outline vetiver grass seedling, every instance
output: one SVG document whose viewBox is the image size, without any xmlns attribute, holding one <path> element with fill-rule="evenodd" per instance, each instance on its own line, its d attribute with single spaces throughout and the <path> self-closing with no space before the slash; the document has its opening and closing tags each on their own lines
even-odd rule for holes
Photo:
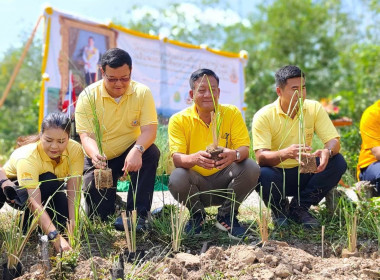
<svg viewBox="0 0 380 280">
<path fill-rule="evenodd" d="M 93 131 L 91 136 L 93 136 L 97 146 L 100 155 L 104 156 L 103 143 L 103 139 L 104 127 L 102 127 L 98 116 L 98 109 L 96 105 L 95 95 L 91 96 L 91 92 L 86 88 L 85 88 L 82 94 L 84 94 L 83 98 L 87 98 L 91 109 L 90 115 L 88 112 L 83 112 L 86 116 L 89 123 L 89 127 L 92 127 Z M 108 167 L 105 169 L 100 169 L 96 168 L 94 171 L 95 184 L 97 189 L 109 188 L 113 186 L 112 174 L 112 170 Z"/>
<path fill-rule="evenodd" d="M 171 219 L 172 237 L 172 248 L 174 252 L 178 252 L 181 246 L 181 243 L 183 239 L 183 230 L 185 226 L 186 222 L 186 207 L 185 207 L 182 202 L 178 207 L 174 207 L 174 212 L 172 207 L 170 210 L 171 210 L 170 215 Z"/>
</svg>

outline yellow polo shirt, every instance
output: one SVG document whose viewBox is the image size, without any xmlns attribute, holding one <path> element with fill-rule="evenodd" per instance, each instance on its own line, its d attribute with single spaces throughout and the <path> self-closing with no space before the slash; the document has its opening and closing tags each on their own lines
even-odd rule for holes
<svg viewBox="0 0 380 280">
<path fill-rule="evenodd" d="M 17 178 L 19 186 L 24 186 L 28 188 L 34 188 L 38 186 L 39 179 L 39 175 L 49 172 L 53 173 L 59 178 L 64 178 L 70 176 L 79 176 L 83 174 L 84 160 L 84 154 L 81 145 L 73 140 L 69 139 L 69 142 L 61 157 L 61 159 L 59 163 L 49 157 L 42 148 L 40 141 L 23 146 L 17 149 L 12 153 L 8 162 L 4 165 L 4 169 L 8 178 L 13 179 Z"/>
<path fill-rule="evenodd" d="M 168 127 L 169 141 L 169 146 L 171 155 L 175 153 L 190 154 L 203 150 L 212 143 L 212 132 L 210 127 L 201 120 L 196 110 L 195 103 L 194 105 L 183 110 L 177 113 L 170 118 Z M 246 146 L 249 147 L 250 143 L 249 134 L 240 111 L 234 105 L 219 105 L 219 110 L 221 114 L 222 120 L 220 131 L 221 136 L 218 145 L 232 149 L 236 149 L 242 146 Z M 221 170 L 215 168 L 210 170 L 197 166 L 190 168 L 204 176 L 209 176 Z"/>
<path fill-rule="evenodd" d="M 360 153 L 357 168 L 357 175 L 359 180 L 360 168 L 364 168 L 377 161 L 377 160 L 371 151 L 372 148 L 380 146 L 380 99 L 372 105 L 367 108 L 364 112 L 361 119 L 360 124 L 360 130 L 362 141 Z"/>
<path fill-rule="evenodd" d="M 331 121 L 327 113 L 320 103 L 316 101 L 306 99 L 303 104 L 304 108 L 303 112 L 304 116 L 304 139 L 299 139 L 302 134 L 299 129 L 299 119 L 298 115 L 293 119 L 287 116 L 281 108 L 279 98 L 276 101 L 262 108 L 254 115 L 252 125 L 252 134 L 253 150 L 266 149 L 274 151 L 280 150 L 289 147 L 290 145 L 300 143 L 310 146 L 315 132 L 324 144 L 332 139 L 340 136 Z M 298 166 L 298 162 L 294 159 L 287 159 L 275 167 L 288 168 L 292 168 Z"/>
<path fill-rule="evenodd" d="M 102 133 L 102 148 L 107 158 L 111 159 L 119 156 L 129 148 L 137 139 L 141 133 L 140 128 L 142 126 L 153 124 L 157 124 L 157 115 L 154 101 L 150 89 L 146 86 L 138 82 L 132 81 L 118 103 L 108 93 L 103 83 L 103 79 L 89 86 L 83 90 L 78 99 L 75 113 L 76 127 L 77 133 L 93 133 L 94 128 L 93 121 L 93 114 L 91 110 L 90 101 L 95 102 L 97 115 Z"/>
</svg>

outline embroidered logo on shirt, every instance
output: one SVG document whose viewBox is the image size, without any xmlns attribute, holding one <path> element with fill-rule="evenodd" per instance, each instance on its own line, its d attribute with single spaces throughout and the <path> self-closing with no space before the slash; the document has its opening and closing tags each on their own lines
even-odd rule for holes
<svg viewBox="0 0 380 280">
<path fill-rule="evenodd" d="M 138 126 L 139 125 L 139 121 L 138 120 L 134 120 L 131 122 L 131 126 Z"/>
<path fill-rule="evenodd" d="M 21 180 L 26 181 L 28 181 L 33 180 L 32 175 L 30 173 L 26 172 L 25 172 L 21 174 Z"/>
</svg>

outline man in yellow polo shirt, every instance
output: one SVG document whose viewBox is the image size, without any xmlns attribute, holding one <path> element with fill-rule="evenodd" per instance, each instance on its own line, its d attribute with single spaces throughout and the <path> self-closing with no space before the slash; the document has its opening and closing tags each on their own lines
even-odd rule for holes
<svg viewBox="0 0 380 280">
<path fill-rule="evenodd" d="M 277 100 L 261 109 L 254 115 L 252 126 L 253 147 L 257 161 L 261 168 L 261 175 L 259 179 L 262 189 L 262 198 L 267 206 L 271 206 L 273 222 L 278 226 L 286 226 L 288 218 L 307 227 L 314 227 L 320 224 L 308 211 L 311 205 L 317 205 L 331 188 L 337 185 L 347 166 L 343 156 L 339 154 L 340 146 L 339 136 L 335 128 L 321 104 L 306 98 L 305 74 L 296 66 L 288 65 L 278 70 L 275 75 L 276 84 Z M 299 152 L 304 155 L 311 152 L 312 139 L 315 132 L 324 144 L 324 148 L 316 150 L 313 154 L 316 158 L 318 167 L 315 173 L 302 173 L 299 178 Z M 298 96 L 303 102 L 303 114 L 300 111 Z M 293 197 L 290 204 L 287 196 Z M 303 115 L 303 122 L 299 118 Z"/>
<path fill-rule="evenodd" d="M 370 181 L 375 187 L 377 194 L 374 195 L 380 196 L 380 99 L 372 105 L 367 108 L 364 112 L 361 119 L 360 124 L 360 130 L 362 141 L 361 149 L 357 166 L 358 170 L 358 179 L 364 181 Z"/>
<path fill-rule="evenodd" d="M 86 201 L 89 208 L 89 214 L 97 214 L 104 220 L 115 211 L 116 186 L 118 179 L 126 173 L 130 174 L 132 187 L 128 191 L 127 210 L 131 211 L 136 207 L 139 216 L 138 229 L 142 229 L 145 224 L 147 213 L 151 207 L 156 171 L 158 164 L 160 153 L 158 149 L 154 144 L 157 128 L 157 116 L 154 101 L 150 89 L 146 86 L 135 81 L 131 80 L 132 66 L 132 60 L 129 54 L 123 50 L 118 48 L 109 49 L 102 57 L 101 63 L 103 79 L 85 88 L 79 97 L 75 113 L 76 127 L 86 154 L 84 173 L 84 186 Z M 112 169 L 113 188 L 97 190 L 94 183 L 94 168 L 106 168 L 107 166 Z M 102 134 L 102 148 L 104 154 L 100 154 L 94 135 L 93 117 L 96 112 Z M 135 197 L 133 191 L 137 192 Z"/>
<path fill-rule="evenodd" d="M 168 129 L 170 150 L 176 169 L 171 173 L 169 181 L 169 188 L 174 198 L 188 206 L 191 216 L 185 228 L 186 233 L 200 233 L 206 217 L 205 207 L 213 205 L 219 205 L 216 226 L 223 231 L 227 231 L 230 237 L 237 239 L 242 238 L 246 232 L 246 228 L 240 225 L 236 217 L 240 205 L 256 186 L 260 171 L 258 165 L 252 160 L 248 158 L 250 141 L 248 132 L 240 111 L 234 105 L 218 105 L 222 120 L 220 130 L 219 146 L 223 147 L 223 151 L 219 156 L 219 160 L 213 160 L 205 148 L 212 143 L 212 133 L 210 125 L 211 119 L 211 112 L 215 112 L 212 94 L 217 105 L 220 93 L 218 76 L 212 71 L 208 69 L 199 69 L 190 76 L 190 96 L 194 101 L 194 105 L 170 117 Z"/>
</svg>

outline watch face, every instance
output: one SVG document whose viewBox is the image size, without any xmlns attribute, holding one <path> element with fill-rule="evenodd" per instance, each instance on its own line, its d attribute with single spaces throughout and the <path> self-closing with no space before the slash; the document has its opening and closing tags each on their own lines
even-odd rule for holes
<svg viewBox="0 0 380 280">
<path fill-rule="evenodd" d="M 144 153 L 145 150 L 143 146 L 141 145 L 135 145 L 136 148 L 142 153 Z"/>
<path fill-rule="evenodd" d="M 53 232 L 49 232 L 48 235 L 48 239 L 50 240 L 54 240 L 58 234 L 58 232 L 56 231 L 51 231 Z"/>
</svg>

